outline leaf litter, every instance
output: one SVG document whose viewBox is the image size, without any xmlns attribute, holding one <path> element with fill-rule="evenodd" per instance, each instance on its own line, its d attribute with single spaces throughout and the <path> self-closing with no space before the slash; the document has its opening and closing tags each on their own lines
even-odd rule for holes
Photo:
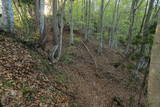
<svg viewBox="0 0 160 107">
<path fill-rule="evenodd" d="M 39 61 L 34 60 L 27 48 L 26 48 L 19 44 L 15 42 L 13 42 L 11 38 L 0 36 L 0 98 L 1 104 L 5 107 L 68 107 L 69 105 L 70 97 L 63 93 L 66 92 L 67 94 L 67 88 L 60 84 L 54 81 L 49 79 L 48 76 L 39 70 L 33 69 L 34 67 L 38 66 L 42 66 Z M 62 90 L 63 92 L 59 91 Z"/>
</svg>

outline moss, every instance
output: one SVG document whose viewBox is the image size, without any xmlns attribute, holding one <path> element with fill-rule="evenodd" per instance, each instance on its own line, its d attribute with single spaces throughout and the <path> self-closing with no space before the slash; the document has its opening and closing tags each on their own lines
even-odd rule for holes
<svg viewBox="0 0 160 107">
<path fill-rule="evenodd" d="M 45 96 L 41 96 L 39 97 L 41 102 L 44 103 L 46 102 L 46 97 Z"/>
<path fill-rule="evenodd" d="M 33 92 L 33 90 L 29 88 L 23 88 L 19 90 L 24 94 Z"/>
<path fill-rule="evenodd" d="M 10 81 L 3 79 L 5 78 L 0 77 L 0 83 L 2 83 L 2 87 L 3 86 L 7 88 L 13 87 L 15 85 Z"/>
</svg>

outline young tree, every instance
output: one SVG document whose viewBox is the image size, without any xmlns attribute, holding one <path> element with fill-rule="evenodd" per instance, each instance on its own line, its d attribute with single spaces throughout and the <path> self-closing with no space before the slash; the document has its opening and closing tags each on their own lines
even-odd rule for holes
<svg viewBox="0 0 160 107">
<path fill-rule="evenodd" d="M 104 12 L 104 0 L 101 0 L 101 4 L 100 15 L 100 38 L 99 47 L 98 51 L 101 56 L 102 52 L 102 51 L 104 47 L 104 41 L 103 30 L 103 26 Z"/>
<path fill-rule="evenodd" d="M 85 25 L 84 29 L 85 27 L 85 40 L 87 40 L 88 42 L 89 37 L 90 23 L 91 19 L 90 21 L 91 11 L 91 0 L 84 0 L 85 4 L 84 3 L 85 7 L 84 18 Z"/>
<path fill-rule="evenodd" d="M 147 6 L 147 8 L 144 19 L 143 18 L 142 23 L 143 25 L 141 29 L 142 35 L 141 41 L 143 41 L 140 47 L 140 50 L 141 58 L 139 58 L 139 62 L 138 60 L 137 65 L 136 72 L 138 72 L 140 68 L 146 69 L 147 66 L 145 66 L 149 64 L 148 60 L 149 62 L 149 58 L 148 56 L 150 55 L 151 51 L 151 45 L 152 47 L 151 43 L 148 43 L 150 36 L 151 36 L 149 30 L 150 32 L 150 24 L 152 20 L 150 19 L 153 17 L 151 17 L 153 13 L 153 11 L 155 0 L 150 0 L 146 6 Z"/>
<path fill-rule="evenodd" d="M 2 24 L 3 24 L 5 29 L 10 32 L 13 32 L 14 26 L 14 22 L 13 11 L 12 4 L 12 0 L 2 0 L 2 16 L 3 20 L 2 18 L 3 22 Z"/>
<path fill-rule="evenodd" d="M 64 20 L 64 12 L 66 1 L 67 0 L 62 0 L 60 5 L 60 3 L 58 3 L 58 0 L 53 0 L 53 8 L 52 6 L 53 10 L 53 47 L 51 51 L 49 56 L 51 61 L 54 63 L 57 63 L 55 62 L 59 61 L 61 55 L 63 42 L 63 34 L 64 22 L 63 18 Z"/>
<path fill-rule="evenodd" d="M 117 26 L 119 18 L 118 15 L 119 17 L 119 12 L 120 0 L 115 0 L 115 4 L 113 13 L 113 17 L 111 22 L 111 26 L 112 26 L 110 31 L 108 32 L 109 34 L 109 44 L 110 48 L 116 47 L 116 43 L 117 45 L 116 41 L 117 42 L 116 40 L 115 33 L 117 29 Z"/>
<path fill-rule="evenodd" d="M 153 10 L 155 0 L 150 0 L 147 12 L 144 23 L 143 28 L 143 30 L 142 34 L 143 38 L 142 38 L 144 42 L 148 37 L 149 35 L 149 27 L 150 23 Z M 141 49 L 141 53 L 143 53 L 146 48 L 146 45 L 144 44 L 142 44 Z M 147 52 L 146 54 L 148 54 Z"/>
<path fill-rule="evenodd" d="M 132 38 L 133 33 L 132 35 L 133 31 L 133 30 L 135 19 L 136 13 L 138 8 L 141 4 L 143 0 L 139 1 L 141 0 L 132 0 L 131 8 L 130 12 L 130 16 L 129 19 L 130 23 L 128 31 L 127 42 L 128 42 L 125 54 L 126 54 L 126 55 L 130 53 L 129 51 L 131 47 L 131 45 L 130 47 L 131 43 L 133 36 Z M 141 2 L 140 3 L 140 4 L 137 3 Z"/>
<path fill-rule="evenodd" d="M 148 99 L 149 107 L 159 107 L 160 105 L 160 13 L 159 11 L 158 23 L 156 31 L 156 34 L 154 38 L 154 42 L 151 53 L 150 71 L 149 73 L 148 88 Z"/>
<path fill-rule="evenodd" d="M 70 0 L 70 8 L 69 12 L 70 16 L 70 45 L 73 45 L 74 43 L 74 38 L 73 27 L 74 29 L 73 22 L 73 6 L 74 0 Z"/>
</svg>

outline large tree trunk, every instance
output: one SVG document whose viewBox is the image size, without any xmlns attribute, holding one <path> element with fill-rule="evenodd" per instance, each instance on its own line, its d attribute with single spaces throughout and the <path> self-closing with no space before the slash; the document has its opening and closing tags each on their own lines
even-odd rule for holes
<svg viewBox="0 0 160 107">
<path fill-rule="evenodd" d="M 154 43 L 152 48 L 151 57 L 150 70 L 149 74 L 148 87 L 148 97 L 149 107 L 160 107 L 160 13 L 159 11 L 158 26 L 157 24 L 156 34 L 154 39 Z"/>
<path fill-rule="evenodd" d="M 13 32 L 14 24 L 13 12 L 12 5 L 12 0 L 2 0 L 2 17 L 3 23 L 2 23 L 4 27 L 4 29 L 10 32 Z"/>
</svg>

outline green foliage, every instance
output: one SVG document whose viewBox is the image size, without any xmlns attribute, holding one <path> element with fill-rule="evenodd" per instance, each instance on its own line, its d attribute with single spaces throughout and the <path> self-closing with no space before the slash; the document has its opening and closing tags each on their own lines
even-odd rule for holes
<svg viewBox="0 0 160 107">
<path fill-rule="evenodd" d="M 66 64 L 73 64 L 73 60 L 72 55 L 71 53 L 64 53 L 62 56 L 60 61 L 61 61 Z"/>
<path fill-rule="evenodd" d="M 77 41 L 81 41 L 81 38 L 79 37 L 74 37 L 74 40 Z"/>
<path fill-rule="evenodd" d="M 73 45 L 72 45 L 67 48 L 69 49 L 75 49 L 77 47 Z M 80 40 L 80 38 L 77 39 Z M 76 40 L 76 39 L 75 38 L 75 40 Z"/>
<path fill-rule="evenodd" d="M 18 0 L 19 2 L 25 4 L 30 5 L 35 3 L 35 0 Z"/>
<path fill-rule="evenodd" d="M 4 87 L 9 87 L 7 88 L 12 87 L 14 86 L 12 82 L 6 80 L 2 82 L 2 83 Z"/>
<path fill-rule="evenodd" d="M 135 69 L 136 66 L 133 64 L 128 64 L 127 67 L 128 70 L 132 70 Z"/>
<path fill-rule="evenodd" d="M 45 96 L 40 96 L 40 101 L 44 103 L 45 103 L 46 99 Z"/>
<path fill-rule="evenodd" d="M 22 88 L 20 91 L 24 94 L 32 92 L 34 90 L 27 88 Z"/>
</svg>

